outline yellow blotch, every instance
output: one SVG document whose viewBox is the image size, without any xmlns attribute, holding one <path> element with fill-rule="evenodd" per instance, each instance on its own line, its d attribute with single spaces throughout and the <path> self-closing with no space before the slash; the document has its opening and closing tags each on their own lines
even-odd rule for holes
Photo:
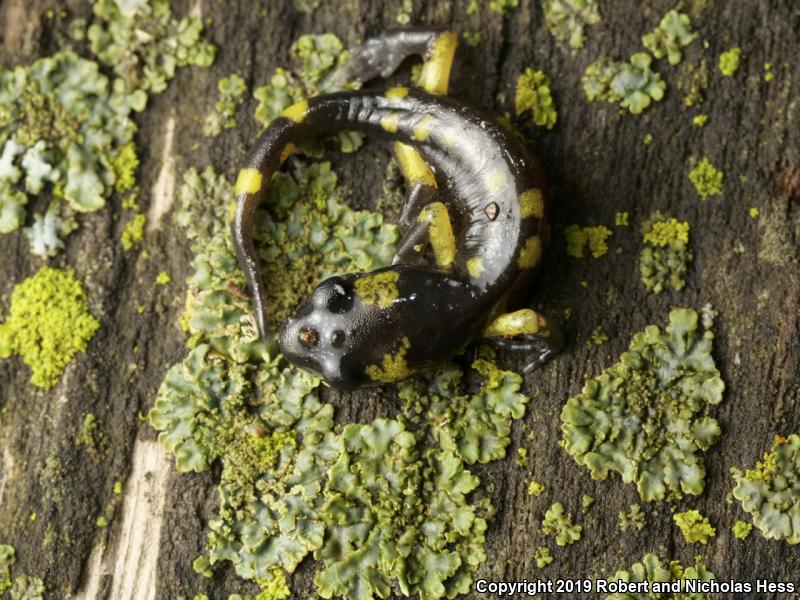
<svg viewBox="0 0 800 600">
<path fill-rule="evenodd" d="M 387 89 L 385 93 L 385 97 L 389 99 L 400 99 L 405 97 L 408 95 L 409 91 L 408 87 L 399 86 Z"/>
<path fill-rule="evenodd" d="M 435 94 L 447 94 L 450 72 L 458 38 L 454 32 L 444 32 L 437 38 L 430 56 L 423 65 L 421 73 L 417 84 L 427 92 Z"/>
<path fill-rule="evenodd" d="M 296 123 L 301 123 L 305 118 L 307 114 L 309 105 L 307 99 L 287 107 L 280 115 L 295 122 Z"/>
<path fill-rule="evenodd" d="M 483 260 L 479 257 L 475 257 L 467 260 L 466 266 L 468 273 L 473 277 L 479 277 L 483 273 L 484 269 Z"/>
<path fill-rule="evenodd" d="M 416 140 L 423 142 L 429 137 L 433 120 L 430 115 L 426 114 L 415 123 L 412 130 L 413 135 Z"/>
<path fill-rule="evenodd" d="M 541 218 L 544 213 L 544 198 L 541 190 L 537 188 L 533 188 L 519 195 L 520 207 L 520 215 L 522 218 L 531 217 Z"/>
<path fill-rule="evenodd" d="M 484 337 L 512 337 L 524 334 L 537 334 L 540 330 L 540 317 L 536 312 L 530 309 L 522 309 L 514 312 L 502 314 L 486 327 L 483 333 Z"/>
<path fill-rule="evenodd" d="M 433 202 L 423 208 L 418 218 L 419 222 L 429 221 L 429 237 L 437 265 L 442 267 L 449 266 L 454 261 L 456 250 L 456 241 L 447 207 L 442 202 Z"/>
<path fill-rule="evenodd" d="M 256 194 L 261 190 L 262 182 L 262 174 L 258 169 L 252 168 L 242 168 L 239 172 L 235 186 L 235 192 L 237 196 L 244 194 Z"/>
<path fill-rule="evenodd" d="M 410 346 L 410 342 L 408 338 L 404 337 L 401 342 L 401 346 L 395 354 L 388 353 L 383 356 L 380 364 L 370 365 L 365 369 L 365 373 L 374 381 L 386 383 L 390 383 L 399 381 L 408 377 L 412 372 L 409 368 L 405 357 Z"/>
<path fill-rule="evenodd" d="M 355 289 L 356 293 L 365 304 L 377 305 L 380 308 L 384 309 L 389 307 L 398 298 L 399 294 L 397 283 L 399 279 L 399 273 L 395 271 L 387 271 L 376 274 L 363 276 L 355 282 Z"/>
<path fill-rule="evenodd" d="M 495 194 L 501 191 L 508 183 L 507 174 L 500 170 L 496 169 L 489 173 L 487 180 L 487 186 L 490 193 Z"/>
<path fill-rule="evenodd" d="M 518 267 L 525 269 L 535 267 L 540 261 L 542 254 L 542 246 L 541 239 L 537 236 L 533 236 L 527 240 L 519 255 L 518 262 Z"/>
<path fill-rule="evenodd" d="M 427 185 L 432 187 L 436 187 L 435 177 L 430 169 L 418 152 L 412 147 L 397 141 L 395 144 L 395 152 L 400 165 L 401 170 L 408 183 Z"/>
<path fill-rule="evenodd" d="M 284 147 L 281 153 L 280 158 L 280 162 L 282 163 L 293 153 L 296 148 L 295 144 L 289 143 Z"/>
<path fill-rule="evenodd" d="M 387 132 L 392 133 L 397 132 L 400 114 L 395 112 L 392 112 L 382 117 L 380 123 L 381 127 Z"/>
</svg>

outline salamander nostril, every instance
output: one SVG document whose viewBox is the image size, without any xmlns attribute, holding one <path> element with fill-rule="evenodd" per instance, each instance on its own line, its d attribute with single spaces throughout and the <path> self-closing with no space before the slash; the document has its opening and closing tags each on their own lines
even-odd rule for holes
<svg viewBox="0 0 800 600">
<path fill-rule="evenodd" d="M 318 332 L 312 328 L 307 328 L 301 330 L 298 335 L 299 341 L 305 346 L 316 346 L 319 338 Z"/>
</svg>

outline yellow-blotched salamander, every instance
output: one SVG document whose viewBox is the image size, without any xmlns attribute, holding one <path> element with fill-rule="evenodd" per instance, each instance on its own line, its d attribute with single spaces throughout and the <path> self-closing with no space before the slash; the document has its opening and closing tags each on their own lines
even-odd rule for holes
<svg viewBox="0 0 800 600">
<path fill-rule="evenodd" d="M 398 87 L 320 95 L 288 107 L 263 133 L 245 168 L 240 171 L 236 186 L 238 204 L 233 227 L 238 256 L 253 298 L 259 332 L 264 337 L 268 329 L 265 290 L 253 243 L 253 219 L 269 179 L 301 140 L 351 129 L 391 138 L 408 188 L 400 222 L 403 237 L 391 266 L 369 272 L 336 276 L 323 281 L 282 325 L 279 339 L 282 352 L 294 364 L 320 372 L 331 386 L 346 389 L 397 381 L 451 357 L 481 334 L 501 347 L 537 353 L 533 366 L 544 361 L 561 347 L 561 334 L 549 321 L 529 308 L 506 312 L 520 294 L 527 290 L 540 263 L 550 235 L 547 185 L 540 169 L 521 140 L 489 114 L 445 96 L 457 40 L 455 33 L 428 29 L 411 29 L 384 33 L 355 49 L 337 78 L 363 81 L 391 74 L 407 56 L 420 55 L 425 59 L 419 81 L 421 90 Z"/>
</svg>

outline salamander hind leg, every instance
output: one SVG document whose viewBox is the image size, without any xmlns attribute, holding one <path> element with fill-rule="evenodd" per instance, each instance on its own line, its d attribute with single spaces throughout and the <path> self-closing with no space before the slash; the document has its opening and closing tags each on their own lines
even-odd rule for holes
<svg viewBox="0 0 800 600">
<path fill-rule="evenodd" d="M 529 372 L 541 365 L 558 353 L 563 346 L 563 335 L 561 329 L 556 323 L 531 309 L 526 308 L 500 315 L 484 329 L 483 336 L 501 349 L 534 353 L 534 359 L 523 370 L 524 374 Z"/>
</svg>

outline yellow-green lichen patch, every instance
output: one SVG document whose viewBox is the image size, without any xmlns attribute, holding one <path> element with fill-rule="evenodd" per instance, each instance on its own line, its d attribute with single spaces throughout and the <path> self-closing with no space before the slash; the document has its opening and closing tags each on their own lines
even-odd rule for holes
<svg viewBox="0 0 800 600">
<path fill-rule="evenodd" d="M 688 175 L 689 179 L 702 199 L 706 199 L 712 196 L 720 196 L 723 190 L 724 172 L 715 168 L 708 158 L 703 158 L 700 162 L 695 165 L 690 171 Z"/>
<path fill-rule="evenodd" d="M 656 29 L 642 37 L 642 43 L 658 59 L 666 57 L 671 65 L 678 65 L 682 58 L 681 49 L 689 45 L 697 37 L 697 33 L 693 32 L 690 16 L 673 9 L 664 16 Z"/>
<path fill-rule="evenodd" d="M 604 331 L 602 324 L 594 329 L 591 333 L 589 337 L 586 341 L 587 348 L 591 348 L 596 345 L 600 345 L 609 340 L 608 335 Z"/>
<path fill-rule="evenodd" d="M 219 97 L 214 106 L 213 112 L 209 113 L 204 121 L 203 132 L 205 136 L 218 136 L 223 130 L 235 127 L 238 122 L 237 114 L 244 100 L 244 95 L 247 89 L 246 81 L 240 76 L 234 73 L 227 77 L 220 78 L 218 85 Z"/>
<path fill-rule="evenodd" d="M 45 591 L 44 581 L 37 577 L 28 576 L 23 574 L 15 578 L 13 585 L 10 591 L 11 600 L 43 600 Z"/>
<path fill-rule="evenodd" d="M 615 227 L 629 226 L 629 214 L 626 210 L 625 212 L 620 212 L 616 213 L 615 218 Z"/>
<path fill-rule="evenodd" d="M 633 337 L 628 351 L 621 356 L 619 362 L 585 384 L 580 394 L 569 399 L 561 412 L 562 445 L 578 463 L 589 468 L 594 479 L 606 479 L 610 471 L 617 471 L 625 483 L 635 483 L 641 498 L 648 501 L 702 493 L 705 471 L 700 454 L 711 446 L 721 433 L 718 422 L 708 415 L 709 408 L 721 401 L 724 385 L 711 354 L 713 335 L 709 329 L 701 332 L 698 328 L 698 313 L 688 309 L 675 309 L 670 314 L 670 321 L 663 332 L 658 326 L 650 326 Z M 711 325 L 711 318 L 704 320 L 704 328 Z"/>
<path fill-rule="evenodd" d="M 694 116 L 692 120 L 693 125 L 699 127 L 703 127 L 710 117 L 706 114 L 699 114 Z"/>
<path fill-rule="evenodd" d="M 652 57 L 645 53 L 634 53 L 629 62 L 614 61 L 604 56 L 588 66 L 582 78 L 582 86 L 588 101 L 602 100 L 608 102 L 617 102 L 633 114 L 639 114 L 649 106 L 653 100 L 659 101 L 663 98 L 666 88 L 666 84 L 657 73 L 651 70 Z"/>
<path fill-rule="evenodd" d="M 72 270 L 61 270 L 44 266 L 34 275 L 17 285 L 12 292 L 9 315 L 0 326 L 0 358 L 7 358 L 18 353 L 32 370 L 31 383 L 41 388 L 50 388 L 55 384 L 66 366 L 77 352 L 83 351 L 99 326 L 98 321 L 89 313 L 84 288 Z"/>
<path fill-rule="evenodd" d="M 394 353 L 390 353 L 383 356 L 379 364 L 366 366 L 365 372 L 373 381 L 387 383 L 398 382 L 408 377 L 411 373 L 405 357 L 410 345 L 408 338 L 404 337 L 399 348 Z"/>
<path fill-rule="evenodd" d="M 14 564 L 16 560 L 15 550 L 11 545 L 0 544 L 0 597 L 12 586 L 11 572 L 11 568 Z"/>
<path fill-rule="evenodd" d="M 710 538 L 715 536 L 716 530 L 710 523 L 707 517 L 705 517 L 697 510 L 689 510 L 684 512 L 673 514 L 673 520 L 680 530 L 684 540 L 688 543 L 698 543 L 707 544 Z"/>
<path fill-rule="evenodd" d="M 741 49 L 738 47 L 734 47 L 720 54 L 718 65 L 719 69 L 723 76 L 732 77 L 740 67 Z"/>
<path fill-rule="evenodd" d="M 645 515 L 639 504 L 631 504 L 628 512 L 623 511 L 619 511 L 618 516 L 618 530 L 624 533 L 635 530 L 641 531 L 646 525 Z"/>
<path fill-rule="evenodd" d="M 771 82 L 774 78 L 774 73 L 772 69 L 773 67 L 772 63 L 768 62 L 764 64 L 764 74 L 763 78 L 766 83 Z"/>
<path fill-rule="evenodd" d="M 554 559 L 548 547 L 544 546 L 538 546 L 535 551 L 532 558 L 535 560 L 537 567 L 541 569 L 552 563 Z"/>
<path fill-rule="evenodd" d="M 544 0 L 542 6 L 547 26 L 552 35 L 559 41 L 568 44 L 571 48 L 576 49 L 583 47 L 585 39 L 584 26 L 593 25 L 602 21 L 597 0 Z"/>
<path fill-rule="evenodd" d="M 78 445 L 83 445 L 89 447 L 94 447 L 95 443 L 95 433 L 97 429 L 97 421 L 96 416 L 92 413 L 86 413 L 82 421 L 81 427 L 76 437 L 75 442 Z"/>
<path fill-rule="evenodd" d="M 748 538 L 751 532 L 753 525 L 740 520 L 737 520 L 732 528 L 733 533 L 735 538 L 739 540 L 744 540 Z"/>
<path fill-rule="evenodd" d="M 614 583 L 621 581 L 632 583 L 650 582 L 651 587 L 654 582 L 664 583 L 681 582 L 690 580 L 707 582 L 715 579 L 715 574 L 707 569 L 699 556 L 695 558 L 695 566 L 684 567 L 677 559 L 668 563 L 662 562 L 655 554 L 646 554 L 641 561 L 632 565 L 629 570 L 620 570 L 607 580 Z M 633 594 L 621 592 L 606 596 L 604 600 L 620 600 L 647 599 L 656 597 L 685 598 L 691 598 L 695 600 L 710 600 L 710 596 L 706 594 L 689 594 L 681 593 L 676 595 L 668 594 Z M 685 589 L 684 583 L 680 585 L 681 591 Z"/>
<path fill-rule="evenodd" d="M 667 218 L 659 213 L 654 213 L 643 225 L 643 245 L 639 258 L 639 269 L 642 282 L 649 291 L 659 293 L 669 287 L 678 290 L 683 289 L 688 268 L 694 256 L 689 249 L 689 222 L 680 222 L 673 218 Z"/>
<path fill-rule="evenodd" d="M 748 209 L 748 213 L 750 217 L 754 219 L 758 218 L 758 217 L 760 213 L 759 209 L 756 207 L 752 207 Z"/>
<path fill-rule="evenodd" d="M 594 258 L 598 258 L 603 256 L 608 252 L 608 247 L 606 242 L 607 238 L 611 236 L 613 232 L 605 226 L 592 226 L 582 227 L 573 224 L 564 229 L 564 234 L 567 246 L 567 254 L 572 257 L 577 258 L 583 258 L 586 247 Z"/>
<path fill-rule="evenodd" d="M 298 38 L 289 50 L 295 66 L 291 69 L 278 67 L 268 83 L 255 89 L 253 95 L 259 102 L 255 112 L 256 119 L 266 126 L 274 119 L 281 115 L 286 108 L 317 94 L 339 91 L 359 87 L 354 83 L 341 83 L 334 80 L 332 76 L 338 68 L 343 66 L 350 57 L 342 42 L 333 34 L 328 33 L 316 35 L 304 35 Z M 346 153 L 355 152 L 363 144 L 363 135 L 357 132 L 347 131 L 336 134 L 335 138 L 338 142 L 340 150 Z M 307 141 L 300 145 L 298 150 L 310 156 L 321 157 L 324 150 L 320 142 Z"/>
<path fill-rule="evenodd" d="M 386 271 L 373 275 L 367 275 L 357 279 L 354 286 L 356 293 L 364 303 L 376 305 L 380 308 L 384 309 L 389 307 L 397 298 L 399 294 L 397 283 L 399 279 L 399 273 L 395 271 Z"/>
<path fill-rule="evenodd" d="M 489 7 L 491 11 L 499 14 L 505 16 L 513 9 L 519 6 L 519 0 L 489 0 Z"/>
<path fill-rule="evenodd" d="M 45 215 L 36 215 L 36 224 L 27 230 L 33 252 L 41 256 L 52 256 L 63 246 L 59 238 L 75 229 L 74 212 L 88 212 L 100 209 L 115 189 L 122 190 L 131 186 L 135 169 L 138 162 L 132 142 L 136 128 L 131 118 L 131 99 L 100 72 L 98 64 L 81 58 L 71 52 L 61 52 L 50 57 L 40 59 L 29 66 L 19 66 L 12 70 L 0 68 L 0 212 L 0 233 L 8 233 L 20 227 L 25 219 L 24 207 L 29 196 L 36 196 L 48 186 L 52 186 L 54 199 Z"/>
<path fill-rule="evenodd" d="M 535 480 L 531 480 L 528 487 L 528 495 L 534 496 L 538 496 L 542 494 L 545 490 L 545 486 Z"/>
<path fill-rule="evenodd" d="M 736 484 L 733 490 L 733 496 L 741 502 L 742 506 L 752 517 L 753 523 L 766 539 L 784 540 L 789 544 L 800 544 L 800 435 L 792 434 L 787 437 L 777 436 L 772 447 L 756 465 L 753 469 L 744 471 L 736 468 L 731 470 Z"/>
<path fill-rule="evenodd" d="M 101 61 L 114 70 L 127 92 L 138 103 L 137 110 L 144 108 L 147 93 L 158 93 L 164 90 L 178 68 L 189 65 L 206 67 L 213 63 L 217 49 L 203 38 L 203 21 L 197 17 L 173 18 L 169 0 L 138 0 L 134 3 L 121 0 L 96 0 L 92 5 L 95 20 L 86 33 L 92 51 Z"/>
<path fill-rule="evenodd" d="M 515 112 L 518 117 L 529 110 L 533 121 L 536 125 L 552 129 L 557 121 L 557 113 L 550 89 L 551 82 L 549 77 L 544 72 L 528 68 L 517 78 L 515 96 Z"/>
<path fill-rule="evenodd" d="M 541 524 L 541 529 L 544 534 L 553 536 L 559 546 L 570 545 L 581 539 L 582 526 L 572 523 L 572 514 L 566 513 L 562 503 L 558 502 L 552 505 L 546 512 Z"/>
<path fill-rule="evenodd" d="M 581 501 L 581 512 L 587 515 L 591 507 L 595 503 L 595 498 L 589 495 L 583 494 Z"/>
<path fill-rule="evenodd" d="M 146 216 L 141 213 L 136 213 L 126 224 L 122 232 L 120 242 L 124 250 L 128 251 L 140 244 L 144 237 L 144 233 L 146 222 Z"/>
<path fill-rule="evenodd" d="M 476 31 L 465 31 L 462 33 L 462 37 L 466 46 L 471 47 L 475 47 L 480 44 L 483 38 L 482 32 Z"/>
<path fill-rule="evenodd" d="M 158 285 L 168 285 L 171 281 L 171 277 L 166 271 L 162 271 L 158 273 L 155 279 L 155 283 Z"/>
</svg>

